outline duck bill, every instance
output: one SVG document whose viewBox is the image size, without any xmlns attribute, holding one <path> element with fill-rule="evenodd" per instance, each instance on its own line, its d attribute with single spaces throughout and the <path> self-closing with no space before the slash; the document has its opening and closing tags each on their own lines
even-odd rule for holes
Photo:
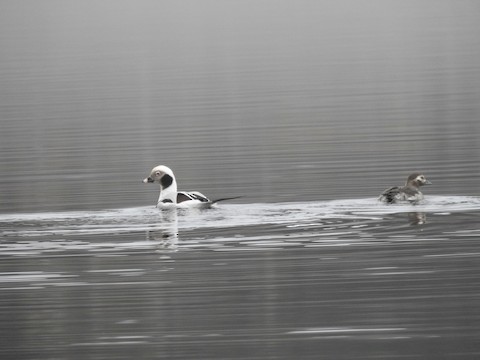
<svg viewBox="0 0 480 360">
<path fill-rule="evenodd" d="M 147 184 L 145 183 L 152 183 L 155 181 L 150 177 L 148 177 L 144 179 L 143 182 L 143 183 Z"/>
<path fill-rule="evenodd" d="M 427 181 L 423 184 L 426 185 L 432 185 L 432 182 L 428 180 L 425 180 Z"/>
</svg>

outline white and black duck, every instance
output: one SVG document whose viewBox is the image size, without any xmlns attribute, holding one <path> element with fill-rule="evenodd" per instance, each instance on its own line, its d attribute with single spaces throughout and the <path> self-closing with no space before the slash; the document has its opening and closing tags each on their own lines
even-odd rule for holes
<svg viewBox="0 0 480 360">
<path fill-rule="evenodd" d="M 231 197 L 211 200 L 201 193 L 197 191 L 177 191 L 177 183 L 173 171 L 168 167 L 164 165 L 159 165 L 152 169 L 149 176 L 143 180 L 143 183 L 160 183 L 160 193 L 157 204 L 157 207 L 162 208 L 166 208 L 174 206 L 184 208 L 208 208 L 220 201 L 234 199 L 239 197 Z"/>
</svg>

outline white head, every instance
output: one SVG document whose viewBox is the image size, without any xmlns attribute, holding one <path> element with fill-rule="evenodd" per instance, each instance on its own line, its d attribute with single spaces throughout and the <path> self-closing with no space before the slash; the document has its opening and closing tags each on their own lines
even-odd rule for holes
<svg viewBox="0 0 480 360">
<path fill-rule="evenodd" d="M 168 166 L 160 165 L 153 168 L 149 176 L 143 180 L 143 183 L 159 183 L 161 188 L 158 203 L 176 203 L 177 199 L 177 184 L 172 170 Z"/>
</svg>

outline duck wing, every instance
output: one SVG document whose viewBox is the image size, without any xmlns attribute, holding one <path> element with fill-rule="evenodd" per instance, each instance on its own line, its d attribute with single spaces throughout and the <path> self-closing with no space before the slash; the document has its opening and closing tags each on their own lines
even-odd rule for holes
<svg viewBox="0 0 480 360">
<path fill-rule="evenodd" d="M 397 197 L 401 192 L 402 188 L 398 186 L 394 186 L 383 191 L 381 195 L 379 196 L 379 200 L 386 203 L 393 203 L 395 202 Z"/>
<path fill-rule="evenodd" d="M 211 202 L 207 197 L 199 192 L 194 191 L 190 192 L 189 192 L 182 191 L 177 193 L 177 204 L 181 203 L 186 201 L 197 200 L 203 203 L 206 203 Z"/>
<path fill-rule="evenodd" d="M 240 196 L 226 197 L 213 200 L 213 201 L 207 198 L 206 196 L 199 192 L 195 191 L 189 192 L 181 191 L 177 193 L 177 204 L 180 204 L 187 201 L 195 201 L 195 200 L 199 202 L 204 206 L 204 205 L 208 207 L 221 201 L 230 200 L 236 199 L 242 197 Z"/>
</svg>

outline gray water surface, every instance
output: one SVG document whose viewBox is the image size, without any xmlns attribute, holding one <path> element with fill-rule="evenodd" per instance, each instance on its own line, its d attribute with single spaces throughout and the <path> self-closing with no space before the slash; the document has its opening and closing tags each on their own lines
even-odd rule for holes
<svg viewBox="0 0 480 360">
<path fill-rule="evenodd" d="M 0 14 L 0 355 L 1 359 L 478 359 L 480 351 L 479 300 L 480 132 L 480 8 L 476 1 L 431 0 L 413 1 L 379 0 L 340 1 L 276 0 L 236 1 L 213 0 L 157 1 L 26 1 L 2 3 Z M 164 212 L 155 208 L 159 188 L 140 182 L 159 163 L 172 167 L 182 190 L 198 190 L 212 198 L 243 196 L 205 211 Z M 431 181 L 422 204 L 385 206 L 375 199 L 387 187 L 402 184 L 413 171 L 422 171 Z"/>
<path fill-rule="evenodd" d="M 162 211 L 150 206 L 95 211 L 0 215 L 3 239 L 0 248 L 0 282 L 3 301 L 0 310 L 4 325 L 2 355 L 8 358 L 95 358 L 124 359 L 139 358 L 245 359 L 268 358 L 421 358 L 474 358 L 478 353 L 479 253 L 478 249 L 480 197 L 432 196 L 421 205 L 382 205 L 373 198 L 321 202 L 225 204 L 209 210 Z"/>
</svg>

